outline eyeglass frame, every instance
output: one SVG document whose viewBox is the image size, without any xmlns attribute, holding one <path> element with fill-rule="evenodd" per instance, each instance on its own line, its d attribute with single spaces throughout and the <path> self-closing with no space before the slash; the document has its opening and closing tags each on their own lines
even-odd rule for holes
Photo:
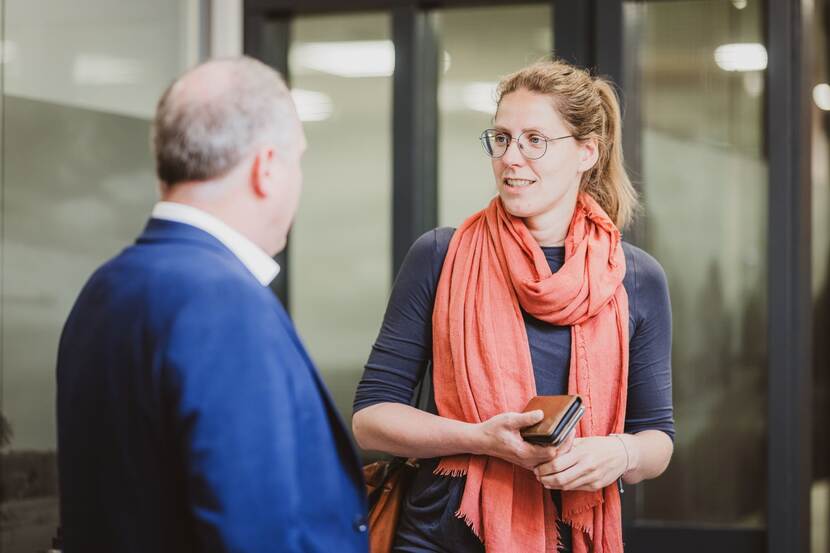
<svg viewBox="0 0 830 553">
<path fill-rule="evenodd" d="M 517 143 L 519 151 L 524 158 L 530 160 L 538 160 L 546 154 L 549 142 L 551 142 L 567 138 L 578 138 L 577 135 L 567 135 L 553 138 L 549 138 L 538 131 L 532 130 L 524 131 L 514 138 L 510 133 L 496 129 L 488 128 L 483 131 L 479 137 L 486 154 L 492 159 L 498 159 L 504 156 L 512 143 L 515 141 Z M 529 157 L 519 141 L 522 136 L 527 133 L 534 133 L 541 137 L 545 142 L 545 150 L 537 157 Z M 501 155 L 495 156 L 489 153 L 485 144 L 485 135 L 491 131 L 498 134 L 502 134 L 507 136 L 509 141 Z"/>
</svg>

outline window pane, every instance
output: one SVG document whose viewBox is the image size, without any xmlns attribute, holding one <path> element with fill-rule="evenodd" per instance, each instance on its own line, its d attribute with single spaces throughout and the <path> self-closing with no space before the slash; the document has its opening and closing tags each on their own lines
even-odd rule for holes
<svg viewBox="0 0 830 553">
<path fill-rule="evenodd" d="M 289 55 L 291 82 L 309 145 L 303 161 L 304 189 L 299 212 L 291 233 L 289 251 L 289 287 L 291 314 L 343 415 L 349 420 L 355 388 L 380 324 L 391 280 L 391 103 L 394 50 L 389 36 L 390 22 L 387 15 L 364 14 L 358 15 L 297 18 L 292 29 L 294 39 Z"/>
<path fill-rule="evenodd" d="M 811 83 L 812 105 L 812 203 L 813 209 L 812 220 L 814 324 L 813 335 L 814 379 L 814 420 L 813 425 L 814 469 L 814 481 L 812 491 L 812 553 L 830 553 L 830 442 L 827 438 L 827 425 L 830 420 L 830 342 L 827 338 L 830 334 L 830 54 L 830 3 L 826 0 L 816 2 L 813 18 L 814 34 L 813 56 L 815 56 Z"/>
<path fill-rule="evenodd" d="M 642 122 L 642 183 L 646 212 L 646 249 L 662 263 L 668 276 L 672 296 L 674 328 L 673 361 L 675 414 L 677 434 L 673 461 L 664 476 L 638 486 L 637 516 L 641 519 L 762 527 L 765 523 L 766 441 L 766 328 L 767 314 L 766 249 L 768 176 L 763 151 L 763 100 L 766 53 L 763 44 L 762 4 L 759 0 L 703 1 L 630 3 L 624 9 L 629 29 L 640 29 L 630 60 L 639 70 Z"/>
<path fill-rule="evenodd" d="M 4 0 L 3 128 L 2 343 L 2 414 L 13 431 L 9 443 L 0 442 L 0 549 L 5 553 L 28 553 L 47 550 L 58 524 L 55 453 L 54 371 L 59 332 L 82 285 L 97 266 L 131 242 L 140 230 L 156 197 L 156 183 L 148 145 L 149 121 L 157 99 L 168 82 L 193 61 L 197 16 L 194 2 L 181 0 L 53 2 L 46 0 Z"/>
<path fill-rule="evenodd" d="M 499 78 L 549 54 L 552 48 L 550 4 L 437 10 L 437 22 L 444 53 L 444 70 L 439 79 L 439 220 L 441 225 L 457 226 L 475 212 L 485 207 L 496 191 L 490 160 L 484 152 L 478 138 L 483 130 L 491 126 L 495 108 L 495 88 Z M 486 29 L 498 29 L 490 39 Z"/>
</svg>

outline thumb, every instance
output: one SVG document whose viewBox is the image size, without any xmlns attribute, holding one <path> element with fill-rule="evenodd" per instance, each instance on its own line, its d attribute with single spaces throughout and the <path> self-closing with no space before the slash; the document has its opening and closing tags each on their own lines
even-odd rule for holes
<svg viewBox="0 0 830 553">
<path fill-rule="evenodd" d="M 516 413 L 514 417 L 511 418 L 509 422 L 512 428 L 519 429 L 531 426 L 543 420 L 544 414 L 542 410 L 535 410 L 525 413 Z"/>
</svg>

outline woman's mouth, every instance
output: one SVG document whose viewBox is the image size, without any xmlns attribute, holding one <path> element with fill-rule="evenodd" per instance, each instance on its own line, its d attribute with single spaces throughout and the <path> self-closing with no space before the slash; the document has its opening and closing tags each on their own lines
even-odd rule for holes
<svg viewBox="0 0 830 553">
<path fill-rule="evenodd" d="M 531 185 L 537 181 L 529 179 L 511 178 L 504 178 L 503 182 L 506 187 L 513 188 L 523 188 Z"/>
</svg>

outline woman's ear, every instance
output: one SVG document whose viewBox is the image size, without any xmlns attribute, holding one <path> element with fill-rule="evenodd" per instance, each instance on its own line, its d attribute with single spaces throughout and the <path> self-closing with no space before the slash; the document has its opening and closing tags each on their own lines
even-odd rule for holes
<svg viewBox="0 0 830 553">
<path fill-rule="evenodd" d="M 598 144 L 596 138 L 591 137 L 580 142 L 579 155 L 579 172 L 585 172 L 590 171 L 598 161 L 599 154 L 598 149 Z"/>
</svg>

